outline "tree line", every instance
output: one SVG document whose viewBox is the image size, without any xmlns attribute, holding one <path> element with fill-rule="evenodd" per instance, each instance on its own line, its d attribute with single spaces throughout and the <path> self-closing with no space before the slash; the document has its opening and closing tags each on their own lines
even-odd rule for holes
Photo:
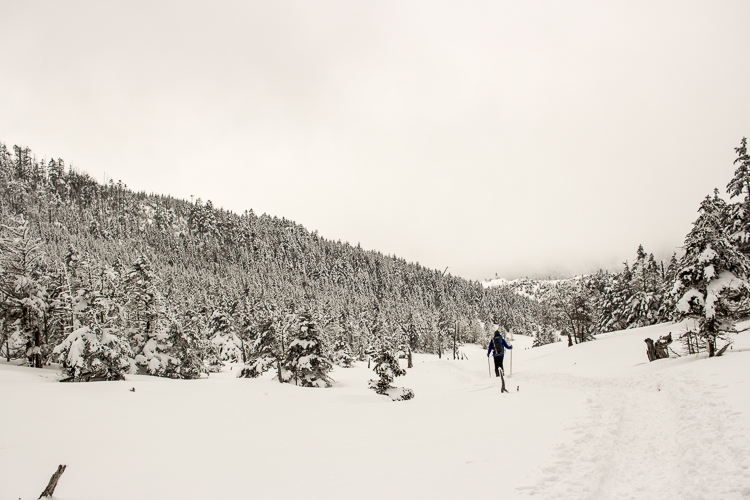
<svg viewBox="0 0 750 500">
<path fill-rule="evenodd" d="M 535 324 L 544 327 L 535 332 L 535 346 L 555 341 L 559 331 L 570 345 L 591 340 L 595 334 L 640 327 L 671 321 L 689 320 L 681 337 L 686 352 L 695 353 L 706 349 L 711 357 L 729 345 L 729 334 L 735 331 L 735 321 L 750 315 L 750 174 L 750 157 L 747 152 L 747 139 L 743 138 L 736 149 L 735 174 L 726 187 L 729 201 L 724 200 L 717 189 L 703 200 L 698 211 L 699 215 L 685 239 L 680 258 L 674 253 L 668 263 L 658 262 L 639 245 L 633 264 L 624 263 L 623 270 L 614 273 L 602 271 L 592 274 L 564 280 L 516 280 L 501 287 L 534 299 L 544 306 L 546 320 Z M 716 344 L 723 340 L 722 348 Z"/>
<path fill-rule="evenodd" d="M 406 356 L 413 351 L 455 356 L 461 343 L 484 341 L 497 326 L 510 331 L 535 331 L 548 327 L 543 305 L 506 289 L 485 289 L 482 284 L 339 241 L 328 240 L 287 219 L 246 211 L 239 215 L 198 199 L 194 202 L 131 190 L 120 181 L 101 184 L 58 159 L 39 161 L 29 148 L 15 146 L 10 150 L 0 142 L 0 355 L 8 359 L 25 358 L 32 367 L 59 361 L 69 380 L 116 379 L 135 371 L 176 378 L 196 378 L 216 370 L 223 362 L 243 362 L 245 377 L 274 368 L 280 381 L 326 385 L 325 368 L 330 361 L 346 365 L 354 359 L 384 358 L 383 345 Z"/>
</svg>

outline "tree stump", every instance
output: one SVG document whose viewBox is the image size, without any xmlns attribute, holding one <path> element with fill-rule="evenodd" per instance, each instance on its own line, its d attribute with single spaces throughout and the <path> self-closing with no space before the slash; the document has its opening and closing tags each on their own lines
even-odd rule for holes
<svg viewBox="0 0 750 500">
<path fill-rule="evenodd" d="M 647 344 L 647 355 L 649 362 L 653 361 L 657 359 L 656 354 L 656 349 L 655 349 L 653 340 L 651 338 L 647 338 L 643 341 Z"/>
<path fill-rule="evenodd" d="M 50 480 L 47 486 L 38 499 L 45 497 L 52 497 L 52 496 L 57 485 L 58 481 L 60 477 L 66 469 L 66 465 L 59 465 L 57 471 L 53 475 Z"/>
<path fill-rule="evenodd" d="M 667 336 L 663 336 L 659 338 L 659 340 L 654 343 L 654 345 L 658 359 L 669 358 L 668 346 L 672 343 L 671 331 Z"/>
<path fill-rule="evenodd" d="M 656 342 L 649 338 L 645 339 L 644 341 L 647 345 L 647 355 L 650 362 L 658 359 L 669 358 L 668 346 L 672 343 L 671 331 L 667 336 L 660 337 Z"/>
</svg>

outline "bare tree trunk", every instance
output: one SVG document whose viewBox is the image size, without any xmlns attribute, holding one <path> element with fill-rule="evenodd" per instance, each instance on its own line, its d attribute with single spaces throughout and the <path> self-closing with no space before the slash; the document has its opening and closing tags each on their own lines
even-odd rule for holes
<svg viewBox="0 0 750 500">
<path fill-rule="evenodd" d="M 688 350 L 688 354 L 697 354 L 699 351 L 699 345 L 697 340 L 689 330 L 684 335 L 687 344 Z"/>
<path fill-rule="evenodd" d="M 8 364 L 11 360 L 10 355 L 10 336 L 7 331 L 5 327 L 5 321 L 0 319 L 0 327 L 2 330 L 4 342 L 6 350 L 6 356 Z"/>
<path fill-rule="evenodd" d="M 644 341 L 647 345 L 647 355 L 650 362 L 659 359 L 669 358 L 668 346 L 672 343 L 671 333 L 666 336 L 662 336 L 655 342 L 649 338 L 645 339 Z"/>
<path fill-rule="evenodd" d="M 66 468 L 66 465 L 59 465 L 57 471 L 53 475 L 50 480 L 47 486 L 40 496 L 39 499 L 43 497 L 52 497 L 53 494 L 61 475 L 62 475 Z"/>
<path fill-rule="evenodd" d="M 457 356 L 457 346 L 458 326 L 458 321 L 456 321 L 454 333 L 453 344 L 453 359 L 456 360 Z"/>
<path fill-rule="evenodd" d="M 658 339 L 654 344 L 657 359 L 663 359 L 669 357 L 668 347 L 672 342 L 671 331 L 667 336 L 663 336 Z"/>
<path fill-rule="evenodd" d="M 41 368 L 43 367 L 41 350 L 42 344 L 41 332 L 39 331 L 38 325 L 34 333 L 34 343 L 33 360 L 33 364 L 35 368 Z"/>
<path fill-rule="evenodd" d="M 281 353 L 277 360 L 278 376 L 280 383 L 283 383 L 282 371 L 281 360 L 285 355 L 284 334 L 284 329 L 282 326 L 280 333 L 280 337 Z"/>
<path fill-rule="evenodd" d="M 648 338 L 644 340 L 647 345 L 647 356 L 650 362 L 656 360 L 657 358 L 653 340 L 649 338 Z"/>
</svg>

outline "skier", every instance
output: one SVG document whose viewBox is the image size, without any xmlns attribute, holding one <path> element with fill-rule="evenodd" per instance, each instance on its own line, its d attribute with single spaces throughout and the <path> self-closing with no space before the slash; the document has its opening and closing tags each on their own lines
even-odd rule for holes
<svg viewBox="0 0 750 500">
<path fill-rule="evenodd" d="M 512 349 L 512 346 L 507 344 L 505 340 L 500 333 L 497 329 L 489 344 L 487 356 L 489 357 L 492 352 L 494 359 L 495 371 L 496 377 L 500 377 L 500 370 L 504 375 L 503 362 L 505 349 Z"/>
</svg>

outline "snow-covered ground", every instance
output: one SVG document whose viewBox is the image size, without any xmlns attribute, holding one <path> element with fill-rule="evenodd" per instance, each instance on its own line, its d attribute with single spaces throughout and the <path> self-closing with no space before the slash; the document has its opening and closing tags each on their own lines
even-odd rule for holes
<svg viewBox="0 0 750 500">
<path fill-rule="evenodd" d="M 647 362 L 645 338 L 678 331 L 679 325 L 668 324 L 600 336 L 597 341 L 568 348 L 562 343 L 531 349 L 531 338 L 515 336 L 510 394 L 501 394 L 498 380 L 489 376 L 484 347 L 464 346 L 468 361 L 438 360 L 436 356 L 416 355 L 414 368 L 395 382 L 414 390 L 416 399 L 397 403 L 366 388 L 373 374 L 364 363 L 332 372 L 336 383 L 331 389 L 300 388 L 268 379 L 235 379 L 236 368 L 198 381 L 179 381 L 134 375 L 124 382 L 58 383 L 55 369 L 40 370 L 0 363 L 0 499 L 36 499 L 59 464 L 68 464 L 53 497 L 58 500 L 175 499 L 459 498 L 624 499 L 750 499 L 750 332 L 736 335 L 734 348 L 721 358 L 708 359 L 703 355 Z"/>
</svg>

